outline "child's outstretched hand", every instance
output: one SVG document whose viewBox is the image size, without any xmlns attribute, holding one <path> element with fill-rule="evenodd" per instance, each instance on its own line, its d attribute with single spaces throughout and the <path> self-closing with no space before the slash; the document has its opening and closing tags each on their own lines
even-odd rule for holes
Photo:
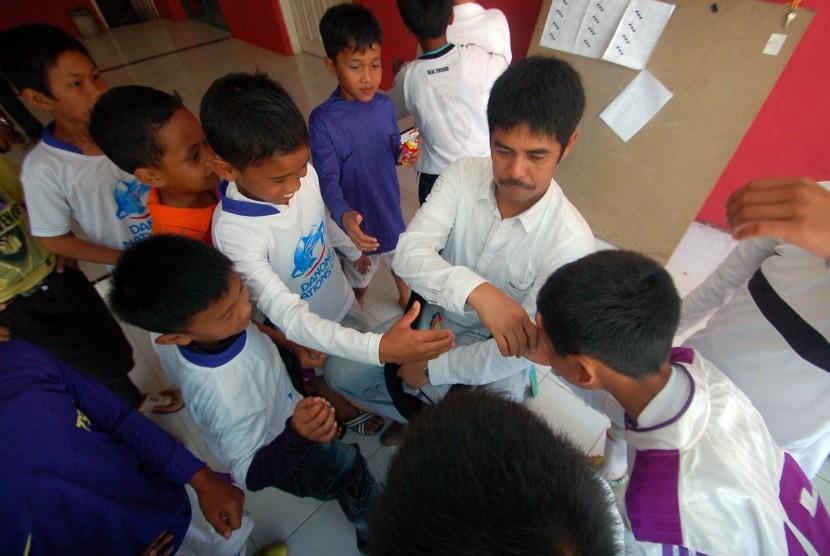
<svg viewBox="0 0 830 556">
<path fill-rule="evenodd" d="M 353 266 L 357 269 L 360 274 L 365 275 L 371 268 L 372 264 L 368 257 L 364 254 L 357 260 L 352 262 Z"/>
<path fill-rule="evenodd" d="M 343 214 L 341 221 L 343 228 L 347 233 L 354 244 L 363 252 L 371 252 L 376 251 L 379 247 L 378 239 L 367 235 L 359 228 L 364 218 L 357 211 L 351 210 Z"/>
<path fill-rule="evenodd" d="M 334 409 L 328 401 L 320 397 L 306 397 L 299 401 L 294 411 L 291 421 L 291 427 L 301 436 L 314 442 L 324 443 L 330 441 L 335 435 L 337 431 L 337 424 Z"/>
</svg>

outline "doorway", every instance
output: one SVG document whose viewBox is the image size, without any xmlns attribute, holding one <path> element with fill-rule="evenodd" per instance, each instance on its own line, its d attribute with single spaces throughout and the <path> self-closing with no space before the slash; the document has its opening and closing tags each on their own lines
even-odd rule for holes
<svg viewBox="0 0 830 556">
<path fill-rule="evenodd" d="M 282 8 L 294 52 L 304 52 L 322 58 L 326 56 L 319 30 L 319 22 L 325 12 L 332 6 L 344 3 L 343 0 L 281 0 L 280 4 Z"/>
</svg>

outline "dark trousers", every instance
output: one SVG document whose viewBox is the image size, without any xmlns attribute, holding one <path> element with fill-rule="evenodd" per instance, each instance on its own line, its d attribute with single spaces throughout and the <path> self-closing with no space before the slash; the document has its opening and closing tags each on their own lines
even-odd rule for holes
<svg viewBox="0 0 830 556">
<path fill-rule="evenodd" d="M 11 338 L 28 341 L 44 349 L 60 360 L 103 384 L 133 407 L 139 406 L 141 396 L 126 374 L 133 368 L 132 348 L 118 324 L 95 289 L 79 270 L 67 269 L 62 273 L 54 272 L 44 280 L 36 291 L 29 295 L 19 295 L 11 300 L 6 309 L 0 312 L 0 325 L 7 327 L 10 331 Z"/>
<path fill-rule="evenodd" d="M 319 500 L 337 499 L 340 506 L 347 518 L 355 526 L 358 548 L 364 553 L 368 542 L 368 518 L 375 505 L 378 494 L 378 486 L 366 462 L 355 445 L 342 443 L 337 437 L 326 443 L 314 443 L 311 449 L 302 460 L 285 478 L 274 483 L 275 487 L 299 497 L 312 497 Z"/>
<path fill-rule="evenodd" d="M 418 194 L 420 204 L 423 205 L 432 189 L 439 175 L 435 174 L 419 173 Z"/>
</svg>

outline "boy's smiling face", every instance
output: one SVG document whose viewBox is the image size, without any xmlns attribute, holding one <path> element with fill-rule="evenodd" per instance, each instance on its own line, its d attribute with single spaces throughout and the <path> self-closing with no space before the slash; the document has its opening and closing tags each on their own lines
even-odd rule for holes
<svg viewBox="0 0 830 556">
<path fill-rule="evenodd" d="M 185 107 L 180 107 L 173 115 L 159 130 L 159 141 L 163 154 L 159 167 L 148 169 L 157 176 L 158 182 L 149 184 L 175 192 L 186 194 L 194 194 L 215 190 L 220 180 L 209 164 L 216 157 L 206 142 L 203 130 L 195 116 Z"/>
<path fill-rule="evenodd" d="M 379 43 L 374 43 L 363 52 L 349 48 L 341 50 L 333 61 L 327 57 L 325 61 L 328 71 L 337 78 L 340 86 L 340 96 L 345 100 L 366 102 L 371 101 L 379 87 L 382 75 L 381 62 L 381 47 Z"/>
<path fill-rule="evenodd" d="M 275 154 L 258 164 L 249 166 L 242 170 L 237 169 L 224 160 L 218 159 L 214 163 L 213 167 L 222 178 L 231 181 L 235 181 L 238 189 L 243 195 L 254 200 L 262 201 L 277 205 L 287 205 L 301 186 L 301 179 L 307 175 L 310 158 L 310 153 L 308 145 L 304 145 L 291 152 L 282 154 Z"/>
<path fill-rule="evenodd" d="M 57 121 L 63 120 L 69 123 L 88 124 L 91 109 L 100 97 L 109 88 L 97 67 L 88 56 L 80 52 L 69 50 L 61 54 L 54 65 L 47 70 L 49 88 L 52 96 L 47 96 L 31 89 L 24 89 L 24 96 L 33 104 L 52 113 Z"/>
</svg>

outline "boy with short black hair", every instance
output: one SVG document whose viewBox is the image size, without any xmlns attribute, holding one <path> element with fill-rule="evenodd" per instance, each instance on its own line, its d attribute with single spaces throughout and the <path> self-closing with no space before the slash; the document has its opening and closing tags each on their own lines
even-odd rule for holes
<svg viewBox="0 0 830 556">
<path fill-rule="evenodd" d="M 563 435 L 554 433 L 542 419 L 524 406 L 482 389 L 452 393 L 440 403 L 426 408 L 412 424 L 391 463 L 385 486 L 371 520 L 372 538 L 370 553 L 376 556 L 413 556 L 426 554 L 467 555 L 499 555 L 503 554 L 608 556 L 622 553 L 622 525 L 610 490 L 590 466 L 586 457 Z"/>
<path fill-rule="evenodd" d="M 50 26 L 33 24 L 15 28 L 0 34 L 1 69 L 27 103 L 50 113 L 54 120 L 45 130 L 42 140 L 25 158 L 21 177 L 29 208 L 32 234 L 51 252 L 76 259 L 110 265 L 114 265 L 121 251 L 135 240 L 150 236 L 153 221 L 145 206 L 149 187 L 115 166 L 102 152 L 90 135 L 88 127 L 91 109 L 108 87 L 99 70 L 81 43 L 61 30 Z M 71 219 L 76 220 L 88 237 L 88 242 L 71 234 Z"/>
<path fill-rule="evenodd" d="M 361 307 L 369 283 L 382 260 L 390 269 L 398 236 L 404 231 L 405 225 L 400 205 L 400 189 L 396 168 L 401 151 L 393 104 L 389 98 L 377 92 L 381 78 L 381 30 L 378 21 L 370 11 L 358 5 L 342 4 L 328 9 L 320 21 L 319 28 L 327 56 L 325 62 L 328 71 L 337 78 L 339 85 L 328 99 L 312 111 L 309 121 L 310 145 L 313 161 L 319 177 L 321 193 L 334 221 L 346 231 L 354 244 L 367 254 L 371 266 L 363 272 L 344 260 L 344 271 Z M 399 304 L 404 308 L 409 298 L 409 287 L 392 271 L 399 294 Z M 415 164 L 420 153 L 420 149 L 403 162 L 408 165 Z"/>
<path fill-rule="evenodd" d="M 820 498 L 794 459 L 774 442 L 757 410 L 734 384 L 693 349 L 671 347 L 680 314 L 680 299 L 668 273 L 654 261 L 642 255 L 625 251 L 601 251 L 569 264 L 554 272 L 539 294 L 537 323 L 543 330 L 541 342 L 556 373 L 580 388 L 606 390 L 626 411 L 626 440 L 634 452 L 632 473 L 626 494 L 626 511 L 641 554 L 703 553 L 710 554 L 765 554 L 824 553 L 830 550 L 830 518 Z"/>
<path fill-rule="evenodd" d="M 216 189 L 220 180 L 208 164 L 214 155 L 207 145 L 201 125 L 193 115 L 183 104 L 181 96 L 142 86 L 123 86 L 107 91 L 93 107 L 89 127 L 91 136 L 104 152 L 119 168 L 134 175 L 143 183 L 152 187 L 146 204 L 153 218 L 153 234 L 166 233 L 182 234 L 201 241 L 211 242 L 211 223 L 213 211 L 218 201 Z"/>
<path fill-rule="evenodd" d="M 438 176 L 448 165 L 460 158 L 470 156 L 482 157 L 490 154 L 486 110 L 490 89 L 496 79 L 507 67 L 507 61 L 502 55 L 490 53 L 473 44 L 456 45 L 447 41 L 447 27 L 452 21 L 453 7 L 452 0 L 398 0 L 398 8 L 404 23 L 416 36 L 424 54 L 417 59 L 402 66 L 397 75 L 390 95 L 393 99 L 398 119 L 413 113 L 423 139 L 423 153 L 416 165 L 419 176 L 419 200 L 423 205 Z"/>
<path fill-rule="evenodd" d="M 132 241 L 150 235 L 151 218 L 144 205 L 148 187 L 115 166 L 103 154 L 88 132 L 89 111 L 108 86 L 82 44 L 63 31 L 52 26 L 31 24 L 0 32 L 0 69 L 28 103 L 49 112 L 55 120 L 45 129 L 42 140 L 25 158 L 21 178 L 27 203 L 28 221 L 20 246 L 31 243 L 30 233 L 44 249 L 24 251 L 39 260 L 40 268 L 7 291 L 0 291 L 0 302 L 9 307 L 0 312 L 0 325 L 9 329 L 12 338 L 30 340 L 84 373 L 104 383 L 135 407 L 142 403 L 142 397 L 126 375 L 133 368 L 132 347 L 82 272 L 70 268 L 60 271 L 54 257 L 45 257 L 47 250 L 59 256 L 113 265 L 122 249 Z M 171 391 L 144 397 L 143 408 L 168 413 L 182 408 L 180 393 Z M 16 214 L 9 233 L 21 225 L 22 199 L 6 192 L 2 203 Z M 71 220 L 78 222 L 90 240 L 79 239 L 71 233 Z M 20 270 L 19 251 L 1 254 Z"/>
<path fill-rule="evenodd" d="M 367 542 L 366 519 L 374 504 L 378 487 L 358 449 L 333 438 L 337 428 L 332 407 L 322 398 L 301 398 L 292 386 L 275 345 L 250 322 L 251 308 L 248 291 L 228 258 L 211 246 L 182 236 L 161 234 L 138 243 L 126 251 L 113 272 L 113 285 L 109 299 L 113 311 L 125 321 L 153 332 L 154 346 L 168 375 L 180 386 L 195 422 L 213 455 L 230 466 L 235 481 L 253 491 L 273 486 L 298 496 L 310 496 L 324 500 L 336 497 L 348 519 L 356 526 L 359 549 Z"/>
<path fill-rule="evenodd" d="M 337 324 L 351 322 L 355 328 L 365 328 L 365 319 L 335 257 L 333 247 L 337 247 L 353 261 L 364 256 L 326 214 L 315 171 L 309 163 L 308 131 L 301 113 L 284 89 L 263 74 L 231 74 L 214 82 L 202 100 L 201 117 L 208 140 L 218 157 L 213 163 L 214 170 L 227 181 L 220 184 L 220 204 L 214 215 L 213 232 L 215 245 L 233 260 L 262 313 L 294 342 L 325 352 L 376 365 L 381 362 L 433 357 L 452 346 L 452 334 L 447 331 L 414 331 L 408 328 L 416 313 L 407 314 L 384 335 L 364 333 Z"/>
</svg>

